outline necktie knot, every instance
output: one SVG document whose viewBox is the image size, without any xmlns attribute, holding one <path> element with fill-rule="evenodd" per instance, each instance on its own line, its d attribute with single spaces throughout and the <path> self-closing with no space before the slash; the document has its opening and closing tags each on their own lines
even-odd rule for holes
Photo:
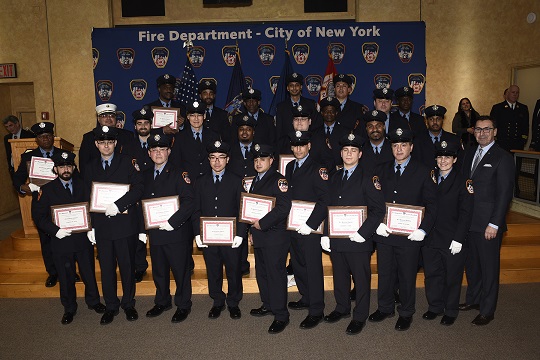
<svg viewBox="0 0 540 360">
<path fill-rule="evenodd" d="M 220 183 L 220 177 L 217 173 L 215 176 L 215 183 L 216 185 Z"/>
<path fill-rule="evenodd" d="M 145 150 L 147 148 L 147 144 L 145 141 L 142 145 Z"/>
<path fill-rule="evenodd" d="M 71 189 L 69 183 L 67 183 L 65 185 L 65 189 L 69 192 L 70 196 L 72 194 Z"/>
<path fill-rule="evenodd" d="M 199 142 L 201 142 L 201 140 L 200 133 L 198 132 L 196 132 L 195 136 L 196 134 L 195 140 Z"/>
<path fill-rule="evenodd" d="M 348 180 L 348 170 L 345 170 L 344 173 L 344 175 L 342 179 L 344 181 Z"/>
<path fill-rule="evenodd" d="M 104 160 L 104 170 L 108 170 L 109 168 L 109 162 L 108 160 Z"/>
<path fill-rule="evenodd" d="M 46 152 L 46 156 L 47 158 L 51 158 L 51 153 L 50 152 Z"/>
</svg>

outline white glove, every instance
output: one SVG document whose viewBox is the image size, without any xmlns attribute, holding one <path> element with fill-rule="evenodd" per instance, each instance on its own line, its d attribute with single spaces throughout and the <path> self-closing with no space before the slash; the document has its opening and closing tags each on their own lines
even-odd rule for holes
<svg viewBox="0 0 540 360">
<path fill-rule="evenodd" d="M 116 216 L 119 212 L 119 210 L 116 204 L 114 203 L 110 203 L 112 204 L 107 205 L 105 213 L 106 216 L 111 217 Z"/>
<path fill-rule="evenodd" d="M 362 243 L 366 241 L 358 232 L 354 232 L 353 234 L 349 235 L 349 239 L 354 242 Z"/>
<path fill-rule="evenodd" d="M 376 231 L 376 235 L 377 234 L 384 237 L 388 237 L 392 232 L 392 230 L 388 228 L 386 224 L 382 223 L 381 222 Z"/>
<path fill-rule="evenodd" d="M 331 252 L 330 245 L 330 238 L 327 236 L 322 236 L 320 242 L 321 243 L 321 247 L 324 251 Z"/>
<path fill-rule="evenodd" d="M 244 238 L 237 236 L 235 236 L 232 243 L 232 248 L 237 248 L 242 245 L 243 239 Z"/>
<path fill-rule="evenodd" d="M 63 238 L 71 235 L 72 231 L 73 230 L 68 230 L 60 228 L 57 232 L 55 236 L 59 239 L 63 239 Z"/>
<path fill-rule="evenodd" d="M 413 231 L 408 237 L 411 241 L 420 241 L 424 240 L 425 235 L 423 231 L 419 229 L 417 229 Z"/>
<path fill-rule="evenodd" d="M 450 245 L 449 250 L 450 250 L 452 255 L 459 254 L 462 249 L 462 244 L 453 240 L 452 241 Z"/>
<path fill-rule="evenodd" d="M 139 241 L 143 242 L 145 245 L 147 242 L 147 235 L 144 233 L 139 233 L 138 236 Z"/>
<path fill-rule="evenodd" d="M 200 235 L 196 235 L 195 239 L 197 246 L 197 247 L 202 248 L 206 248 L 209 246 L 204 244 L 203 245 Z"/>
<path fill-rule="evenodd" d="M 172 231 L 175 229 L 170 225 L 168 221 L 165 222 L 161 224 L 160 223 L 159 230 Z"/>
<path fill-rule="evenodd" d="M 92 230 L 87 232 L 87 236 L 89 240 L 92 244 L 93 245 L 97 244 L 96 243 L 95 236 L 95 229 L 93 228 Z"/>
<path fill-rule="evenodd" d="M 29 183 L 28 185 L 31 191 L 34 192 L 38 192 L 40 190 L 40 186 L 36 185 L 32 183 Z"/>
<path fill-rule="evenodd" d="M 297 232 L 302 235 L 310 235 L 313 230 L 308 225 L 304 223 L 297 229 Z"/>
</svg>

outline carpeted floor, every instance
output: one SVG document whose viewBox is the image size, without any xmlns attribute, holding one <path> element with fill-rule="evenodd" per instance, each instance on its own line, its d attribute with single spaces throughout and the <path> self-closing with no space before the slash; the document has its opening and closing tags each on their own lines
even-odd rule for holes
<svg viewBox="0 0 540 360">
<path fill-rule="evenodd" d="M 246 294 L 240 305 L 243 312 L 242 319 L 233 321 L 226 310 L 218 320 L 209 320 L 206 315 L 212 303 L 207 295 L 194 295 L 192 312 L 185 322 L 176 325 L 170 322 L 174 308 L 157 318 L 150 319 L 143 316 L 153 305 L 153 297 L 138 297 L 137 307 L 140 317 L 137 322 L 127 322 L 122 311 L 108 327 L 99 325 L 100 315 L 88 310 L 80 298 L 78 312 L 72 324 L 66 326 L 59 324 L 63 311 L 58 299 L 0 299 L 0 359 L 254 359 L 503 359 L 538 359 L 540 355 L 539 327 L 540 316 L 536 308 L 540 294 L 540 284 L 502 285 L 495 321 L 485 327 L 476 327 L 470 324 L 478 311 L 462 312 L 453 327 L 439 325 L 440 318 L 433 321 L 422 320 L 421 315 L 427 308 L 423 288 L 417 291 L 417 312 L 410 330 L 405 332 L 394 331 L 396 317 L 377 323 L 368 323 L 363 332 L 356 336 L 347 336 L 344 331 L 350 319 L 344 319 L 334 324 L 322 323 L 313 330 L 301 330 L 298 326 L 306 315 L 307 311 L 291 311 L 291 323 L 283 333 L 271 336 L 266 331 L 273 317 L 256 318 L 249 315 L 249 309 L 260 306 L 258 294 Z M 332 293 L 326 292 L 326 314 L 332 310 L 335 304 Z M 371 312 L 376 308 L 376 292 L 372 291 Z M 298 293 L 292 293 L 289 300 L 298 300 Z"/>
</svg>

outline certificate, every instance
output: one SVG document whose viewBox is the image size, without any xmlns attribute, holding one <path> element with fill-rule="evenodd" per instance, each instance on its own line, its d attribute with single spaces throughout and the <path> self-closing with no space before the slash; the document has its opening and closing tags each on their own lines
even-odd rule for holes
<svg viewBox="0 0 540 360">
<path fill-rule="evenodd" d="M 200 217 L 200 232 L 202 243 L 208 245 L 222 245 L 231 246 L 236 233 L 236 217 Z"/>
<path fill-rule="evenodd" d="M 169 197 L 164 197 L 149 199 L 145 199 L 141 201 L 142 205 L 145 228 L 146 230 L 159 228 L 161 224 L 163 224 L 168 221 L 171 216 L 180 208 L 179 196 L 167 196 Z"/>
<path fill-rule="evenodd" d="M 252 223 L 260 219 L 272 210 L 275 205 L 276 199 L 273 197 L 264 196 L 255 194 L 241 193 L 240 206 L 240 212 L 239 221 L 247 223 Z"/>
<path fill-rule="evenodd" d="M 92 229 L 88 208 L 88 202 L 83 202 L 81 203 L 76 203 L 61 205 L 51 206 L 51 216 L 54 224 L 63 229 L 70 230 L 74 233 L 86 232 Z"/>
<path fill-rule="evenodd" d="M 245 191 L 249 193 L 251 186 L 255 177 L 253 176 L 249 177 L 244 177 L 242 180 L 242 184 Z"/>
<path fill-rule="evenodd" d="M 303 224 L 308 220 L 315 206 L 315 202 L 310 202 L 293 200 L 291 203 L 291 207 L 287 222 L 287 230 L 296 230 Z M 323 226 L 325 221 L 323 221 L 318 228 L 311 232 L 317 234 L 322 234 Z"/>
<path fill-rule="evenodd" d="M 386 213 L 384 221 L 388 227 L 393 231 L 393 234 L 400 235 L 409 235 L 415 230 L 419 228 L 424 215 L 425 207 L 388 203 L 386 203 Z"/>
<path fill-rule="evenodd" d="M 113 203 L 119 199 L 123 196 L 129 191 L 130 185 L 128 184 L 107 183 L 101 182 L 92 182 L 91 196 L 90 201 L 90 212 L 105 213 L 106 208 L 109 204 Z"/>
<path fill-rule="evenodd" d="M 347 238 L 354 233 L 361 227 L 367 216 L 367 206 L 328 206 L 328 219 L 329 237 L 336 238 Z"/>
<path fill-rule="evenodd" d="M 279 172 L 283 175 L 285 175 L 286 168 L 287 164 L 295 159 L 293 155 L 283 155 L 283 154 L 279 156 Z"/>
<path fill-rule="evenodd" d="M 168 126 L 173 129 L 177 129 L 177 120 L 179 109 L 177 108 L 153 107 L 152 108 L 154 114 L 152 124 L 152 128 L 160 128 L 166 126 Z"/>
<path fill-rule="evenodd" d="M 30 181 L 34 184 L 41 186 L 55 179 L 57 176 L 53 171 L 54 164 L 53 160 L 49 158 L 39 157 L 32 156 L 29 166 L 28 172 Z"/>
</svg>

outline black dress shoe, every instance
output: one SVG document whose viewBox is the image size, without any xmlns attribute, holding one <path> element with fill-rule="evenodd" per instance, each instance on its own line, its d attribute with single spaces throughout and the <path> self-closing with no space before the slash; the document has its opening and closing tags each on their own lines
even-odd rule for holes
<svg viewBox="0 0 540 360">
<path fill-rule="evenodd" d="M 250 313 L 250 315 L 258 317 L 262 317 L 267 315 L 271 315 L 272 314 L 271 310 L 268 309 L 263 306 L 259 307 L 261 308 L 256 308 L 251 310 Z"/>
<path fill-rule="evenodd" d="M 216 319 L 220 317 L 221 313 L 225 308 L 225 305 L 221 305 L 223 306 L 213 306 L 209 312 L 208 317 L 208 318 L 212 319 Z"/>
<path fill-rule="evenodd" d="M 288 303 L 288 307 L 293 310 L 297 310 L 308 309 L 309 307 L 309 305 L 300 301 L 292 301 Z"/>
<path fill-rule="evenodd" d="M 93 310 L 97 313 L 100 314 L 101 314 L 105 313 L 106 309 L 105 305 L 104 305 L 101 303 L 97 303 L 97 304 L 90 306 L 89 304 L 88 309 Z"/>
<path fill-rule="evenodd" d="M 430 311 L 426 311 L 422 316 L 423 319 L 428 320 L 433 320 L 437 318 L 437 317 L 442 315 L 442 313 L 437 313 Z"/>
<path fill-rule="evenodd" d="M 241 273 L 242 277 L 246 277 L 250 275 L 250 270 L 249 268 L 247 269 L 242 271 Z"/>
<path fill-rule="evenodd" d="M 166 306 L 158 305 L 156 304 L 155 306 L 146 313 L 146 317 L 156 317 L 160 315 L 165 311 L 172 309 L 172 306 L 170 305 Z"/>
<path fill-rule="evenodd" d="M 289 321 L 284 321 L 274 320 L 268 330 L 268 333 L 272 334 L 276 334 L 282 332 L 286 327 L 289 323 Z"/>
<path fill-rule="evenodd" d="M 65 314 L 64 312 L 62 319 L 61 318 L 61 323 L 64 325 L 70 324 L 73 320 L 73 318 L 75 314 L 74 312 L 66 312 Z"/>
<path fill-rule="evenodd" d="M 356 299 L 356 290 L 354 286 L 352 290 L 351 289 L 349 294 L 349 298 L 351 301 L 355 301 Z"/>
<path fill-rule="evenodd" d="M 444 315 L 441 320 L 441 325 L 449 326 L 454 324 L 456 317 L 452 317 L 450 316 Z"/>
<path fill-rule="evenodd" d="M 136 271 L 135 274 L 135 281 L 138 283 L 142 281 L 145 274 L 146 274 L 146 270 L 144 271 Z"/>
<path fill-rule="evenodd" d="M 57 284 L 58 276 L 56 275 L 49 275 L 47 279 L 46 278 L 45 286 L 48 287 L 53 287 Z"/>
<path fill-rule="evenodd" d="M 234 307 L 229 307 L 228 310 L 230 314 L 231 319 L 240 319 L 241 317 L 241 311 L 238 306 Z"/>
<path fill-rule="evenodd" d="M 365 322 L 358 321 L 356 320 L 352 320 L 348 326 L 346 330 L 346 334 L 350 335 L 354 335 L 360 333 L 364 327 L 365 326 Z"/>
<path fill-rule="evenodd" d="M 75 274 L 75 282 L 80 282 L 81 280 L 80 276 L 76 273 Z"/>
<path fill-rule="evenodd" d="M 462 311 L 469 311 L 474 309 L 475 310 L 479 310 L 480 307 L 479 304 L 473 304 L 461 303 L 463 304 L 459 304 L 458 309 Z"/>
<path fill-rule="evenodd" d="M 171 320 L 172 323 L 178 323 L 183 321 L 186 320 L 191 310 L 189 309 L 177 309 Z"/>
<path fill-rule="evenodd" d="M 387 318 L 392 317 L 395 315 L 395 312 L 387 313 L 382 312 L 378 310 L 377 310 L 369 316 L 368 320 L 372 322 L 378 322 L 382 321 Z"/>
<path fill-rule="evenodd" d="M 102 325 L 106 325 L 110 323 L 115 319 L 113 318 L 119 314 L 119 310 L 114 311 L 110 310 L 107 310 L 103 315 L 101 318 L 100 323 Z"/>
<path fill-rule="evenodd" d="M 323 315 L 317 316 L 308 315 L 301 323 L 300 326 L 301 329 L 310 329 L 316 327 L 320 322 L 323 318 Z"/>
<path fill-rule="evenodd" d="M 334 323 L 341 319 L 342 318 L 346 318 L 350 316 L 350 313 L 341 313 L 337 311 L 332 311 L 329 315 L 325 316 L 324 317 L 324 321 L 330 323 Z"/>
<path fill-rule="evenodd" d="M 493 319 L 494 321 L 494 315 L 481 315 L 479 314 L 472 322 L 473 325 L 482 326 L 488 325 Z"/>
<path fill-rule="evenodd" d="M 407 317 L 399 316 L 397 323 L 396 321 L 395 329 L 399 331 L 404 331 L 409 329 L 412 321 L 412 315 L 411 317 Z"/>
<path fill-rule="evenodd" d="M 138 313 L 134 307 L 130 307 L 125 309 L 124 310 L 126 316 L 126 320 L 131 321 L 136 321 L 138 318 Z"/>
</svg>

